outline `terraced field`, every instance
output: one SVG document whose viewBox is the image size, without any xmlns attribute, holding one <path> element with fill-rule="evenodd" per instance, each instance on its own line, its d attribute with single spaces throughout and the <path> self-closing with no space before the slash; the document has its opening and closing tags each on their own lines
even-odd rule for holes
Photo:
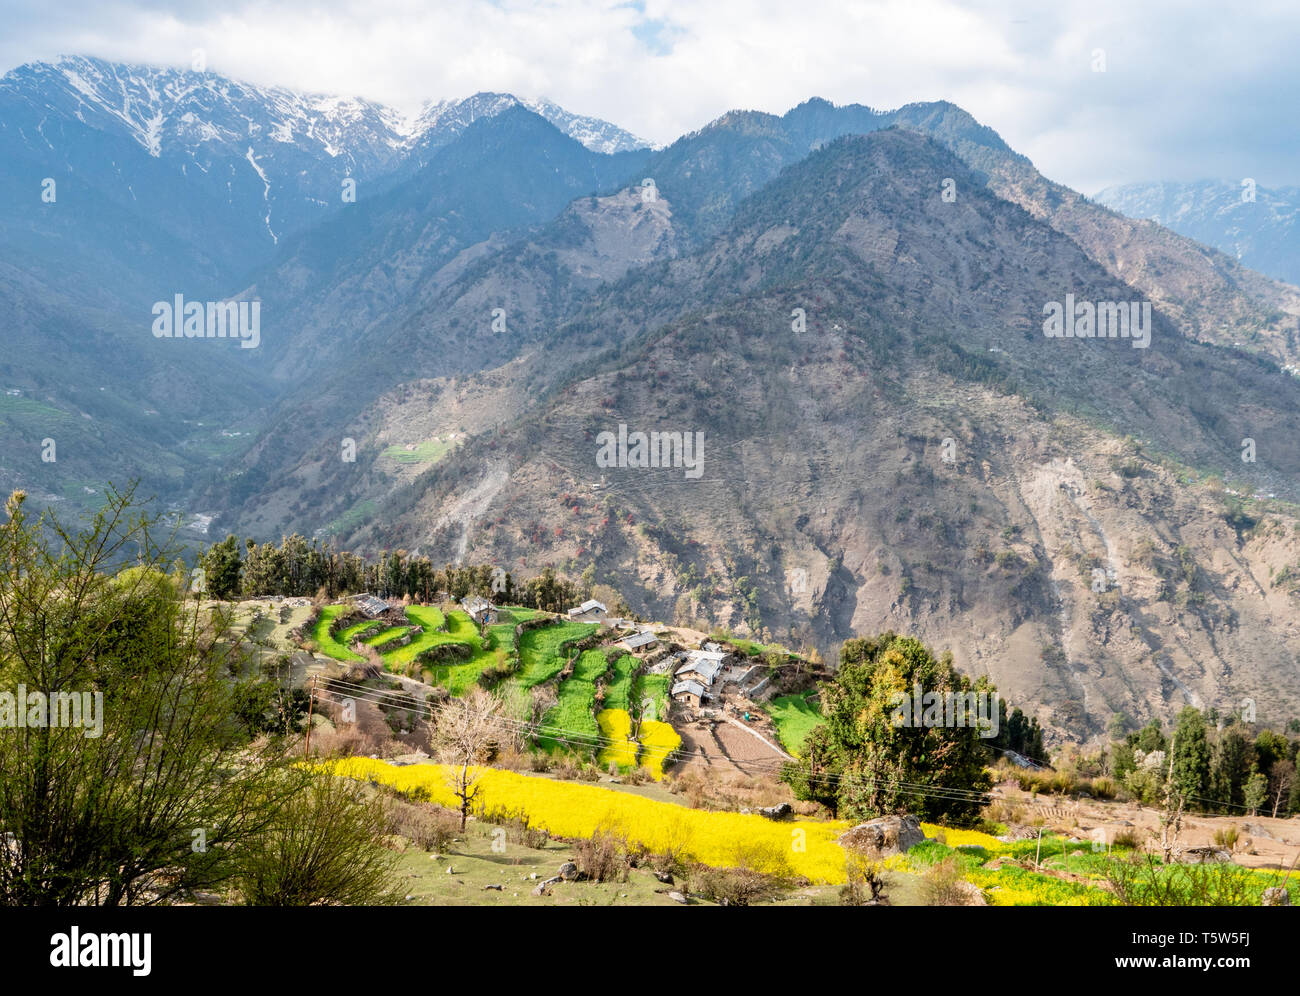
<svg viewBox="0 0 1300 996">
<path fill-rule="evenodd" d="M 363 620 L 340 631 L 337 637 L 337 642 L 345 647 L 350 647 L 353 641 L 363 634 L 368 635 L 372 632 L 376 632 L 383 627 L 383 623 L 376 620 Z"/>
<path fill-rule="evenodd" d="M 555 625 L 527 631 L 520 638 L 519 645 L 521 664 L 519 673 L 513 680 L 520 688 L 527 689 L 555 677 L 563 668 L 567 658 L 560 648 L 562 644 L 589 636 L 598 631 L 598 624 L 563 621 Z"/>
<path fill-rule="evenodd" d="M 361 660 L 360 655 L 353 653 L 346 644 L 330 636 L 330 627 L 337 618 L 351 611 L 351 607 L 346 605 L 332 605 L 324 608 L 310 634 L 310 638 L 316 645 L 320 652 L 340 661 L 349 662 Z"/>
<path fill-rule="evenodd" d="M 410 625 L 391 625 L 379 620 L 364 620 L 345 627 L 335 638 L 329 635 L 330 626 L 341 616 L 352 610 L 349 605 L 326 606 L 309 634 L 321 652 L 339 661 L 351 662 L 363 659 L 349 648 L 360 637 L 367 646 L 380 647 L 406 634 L 416 625 L 423 630 L 409 643 L 382 654 L 387 670 L 404 673 L 422 652 L 443 644 L 458 643 L 470 647 L 473 655 L 469 660 L 424 668 L 425 679 L 434 684 L 441 684 L 454 694 L 461 694 L 475 683 L 483 670 L 504 660 L 511 647 L 514 625 L 538 615 L 536 609 L 510 609 L 512 620 L 491 625 L 486 646 L 473 619 L 461 610 L 444 611 L 432 606 L 409 606 L 404 611 Z M 546 653 L 547 641 L 533 641 L 538 647 L 537 667 L 544 668 L 547 662 L 539 656 Z M 563 666 L 562 659 L 554 670 Z"/>
<path fill-rule="evenodd" d="M 612 763 L 623 769 L 645 764 L 657 778 L 662 776 L 662 759 L 681 742 L 668 723 L 656 721 L 668 717 L 668 677 L 664 675 L 635 675 L 638 659 L 617 650 L 592 649 L 582 652 L 571 676 L 557 687 L 557 703 L 543 718 L 553 735 L 542 737 L 538 746 L 549 752 L 575 750 L 607 766 Z M 362 659 L 348 648 L 358 637 L 368 646 L 380 648 L 419 626 L 423 630 L 410 643 L 382 654 L 386 670 L 405 673 L 423 652 L 450 642 L 470 647 L 469 659 L 421 665 L 422 679 L 459 697 L 473 687 L 485 670 L 504 663 L 513 649 L 514 626 L 539 615 L 536 610 L 510 609 L 511 620 L 490 625 L 486 640 L 467 613 L 454 608 L 446 612 L 432 606 L 410 606 L 404 610 L 410 625 L 393 625 L 372 619 L 349 625 L 334 638 L 329 637 L 329 625 L 351 609 L 346 604 L 325 607 L 310 635 L 322 652 L 345 663 Z M 598 624 L 561 621 L 553 625 L 527 631 L 519 638 L 519 669 L 505 686 L 525 691 L 558 676 L 571 654 L 566 645 L 596 633 Z M 631 709 L 635 704 L 643 713 L 640 742 L 631 738 Z M 609 675 L 601 711 L 596 710 L 596 682 Z"/>
<path fill-rule="evenodd" d="M 643 719 L 639 730 L 640 754 L 640 762 L 657 780 L 662 778 L 664 763 L 670 755 L 682 745 L 682 738 L 669 723 Z"/>
<path fill-rule="evenodd" d="M 640 705 L 642 720 L 666 720 L 669 712 L 669 676 L 665 674 L 643 674 L 637 676 L 633 687 L 632 700 Z"/>
<path fill-rule="evenodd" d="M 628 710 L 632 700 L 633 684 L 633 676 L 638 664 L 637 658 L 625 654 L 615 660 L 612 666 L 612 676 L 605 689 L 604 708 Z"/>
<path fill-rule="evenodd" d="M 598 752 L 597 761 L 603 768 L 613 764 L 621 771 L 636 767 L 640 747 L 635 740 L 631 739 L 631 717 L 626 709 L 605 709 L 597 714 L 596 719 L 601 736 L 605 739 L 605 746 Z"/>
<path fill-rule="evenodd" d="M 473 648 L 473 656 L 467 661 L 442 664 L 424 668 L 424 681 L 443 686 L 453 695 L 462 695 L 477 682 L 481 672 L 505 661 L 512 648 L 514 626 L 539 614 L 536 610 L 510 608 L 512 620 L 490 625 L 487 641 L 480 637 L 477 627 L 468 615 L 458 610 L 452 610 L 447 617 L 448 632 L 425 644 L 418 640 L 394 654 L 394 660 L 408 662 L 420 651 L 439 643 L 454 642 L 464 643 Z M 427 627 L 425 637 L 430 633 Z"/>
<path fill-rule="evenodd" d="M 412 627 L 404 625 L 387 627 L 372 635 L 364 639 L 363 643 L 369 646 L 376 647 L 388 642 L 401 636 L 408 632 Z"/>
<path fill-rule="evenodd" d="M 595 716 L 596 683 L 610 668 L 609 653 L 598 648 L 583 652 L 576 663 L 573 674 L 559 685 L 556 705 L 549 710 L 543 720 L 545 726 L 565 732 L 541 738 L 539 742 L 543 749 L 552 752 L 571 748 L 586 753 L 589 746 L 597 744 L 600 731 Z"/>
</svg>

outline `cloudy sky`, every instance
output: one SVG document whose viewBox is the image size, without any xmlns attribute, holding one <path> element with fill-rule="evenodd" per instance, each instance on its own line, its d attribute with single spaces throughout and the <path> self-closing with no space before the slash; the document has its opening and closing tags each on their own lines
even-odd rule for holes
<svg viewBox="0 0 1300 996">
<path fill-rule="evenodd" d="M 915 100 L 950 99 L 993 128 L 1049 176 L 1090 194 L 1111 183 L 1150 179 L 1255 178 L 1261 186 L 1300 185 L 1300 58 L 1300 9 L 1293 0 L 1265 0 L 1239 5 L 1133 0 L 1059 0 L 1053 3 L 931 0 L 666 0 L 539 2 L 532 0 L 284 0 L 280 2 L 169 2 L 154 0 L 4 0 L 0 71 L 65 53 L 163 65 L 189 65 L 193 49 L 205 50 L 209 70 L 258 83 L 366 96 L 414 111 L 425 101 L 491 90 L 551 98 L 572 111 L 604 117 L 652 141 L 665 143 L 735 107 L 781 112 L 812 95 L 888 109 Z"/>
</svg>

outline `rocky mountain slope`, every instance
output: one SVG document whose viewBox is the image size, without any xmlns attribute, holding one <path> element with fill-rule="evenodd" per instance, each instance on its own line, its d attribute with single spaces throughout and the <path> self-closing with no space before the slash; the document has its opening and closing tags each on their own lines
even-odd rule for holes
<svg viewBox="0 0 1300 996">
<path fill-rule="evenodd" d="M 715 623 L 829 649 L 851 633 L 903 628 L 954 652 L 963 669 L 990 674 L 1019 700 L 1034 701 L 1057 737 L 1096 736 L 1114 711 L 1167 715 L 1186 700 L 1228 708 L 1247 695 L 1266 708 L 1292 709 L 1299 634 L 1287 566 L 1300 560 L 1296 505 L 1300 450 L 1290 429 L 1300 412 L 1300 383 L 1266 359 L 1190 339 L 1157 309 L 1148 349 L 1123 339 L 1049 339 L 1042 331 L 1044 305 L 1069 293 L 1088 301 L 1142 300 L 1051 225 L 995 195 L 971 169 L 934 141 L 895 129 L 832 143 L 743 203 L 727 229 L 700 251 L 631 274 L 591 296 L 541 348 L 478 378 L 407 386 L 369 413 L 378 442 L 399 439 L 403 425 L 437 436 L 467 430 L 458 448 L 422 474 L 351 466 L 348 493 L 372 504 L 344 535 L 359 545 L 417 547 L 447 557 L 493 558 L 517 571 L 553 562 L 608 578 L 646 615 Z M 681 468 L 608 468 L 598 464 L 599 433 L 630 430 L 703 433 L 704 465 L 697 479 Z M 1218 473 L 1233 486 L 1279 494 L 1237 510 Z M 964 195 L 948 203 L 939 194 L 943 177 L 955 178 Z M 1257 463 L 1239 461 L 1244 436 L 1256 440 Z"/>
</svg>

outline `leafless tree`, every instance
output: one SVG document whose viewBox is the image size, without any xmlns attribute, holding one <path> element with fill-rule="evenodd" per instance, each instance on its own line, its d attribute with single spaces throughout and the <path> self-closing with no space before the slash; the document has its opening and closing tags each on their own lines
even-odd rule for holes
<svg viewBox="0 0 1300 996">
<path fill-rule="evenodd" d="M 460 804 L 461 830 L 465 828 L 468 815 L 479 792 L 484 763 L 500 741 L 504 727 L 501 701 L 486 690 L 476 687 L 462 697 L 449 700 L 442 705 L 429 725 L 429 740 L 433 757 L 449 768 L 448 782 Z"/>
<path fill-rule="evenodd" d="M 1296 776 L 1296 763 L 1284 758 L 1274 762 L 1269 779 L 1270 789 L 1273 799 L 1272 816 L 1276 818 L 1284 802 L 1288 797 Z"/>
</svg>

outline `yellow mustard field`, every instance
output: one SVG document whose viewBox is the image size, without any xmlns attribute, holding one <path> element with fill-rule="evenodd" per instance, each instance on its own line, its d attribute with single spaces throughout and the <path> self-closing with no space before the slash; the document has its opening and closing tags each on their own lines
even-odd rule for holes
<svg viewBox="0 0 1300 996">
<path fill-rule="evenodd" d="M 640 730 L 641 763 L 657 780 L 663 778 L 663 761 L 682 745 L 682 739 L 669 723 L 643 719 Z"/>
<path fill-rule="evenodd" d="M 947 846 L 954 848 L 973 845 L 983 847 L 991 853 L 999 853 L 1007 849 L 1007 845 L 993 836 L 979 831 L 948 828 L 929 823 L 921 822 L 921 829 L 929 839 L 943 839 Z"/>
<path fill-rule="evenodd" d="M 612 761 L 621 769 L 636 767 L 637 761 L 638 745 L 631 738 L 631 718 L 629 713 L 622 709 L 606 709 L 597 713 L 596 720 L 601 734 L 611 742 L 598 752 L 598 761 L 602 767 L 607 767 Z"/>
<path fill-rule="evenodd" d="M 804 821 L 775 823 L 761 816 L 697 810 L 591 784 L 566 782 L 485 767 L 482 772 L 480 805 L 526 812 L 531 824 L 563 837 L 588 838 L 601 827 L 620 833 L 653 851 L 675 850 L 714 867 L 732 867 L 744 862 L 764 872 L 794 872 L 816 883 L 837 884 L 845 881 L 845 853 L 835 839 L 850 825 L 841 821 Z M 395 765 L 369 758 L 351 758 L 331 763 L 336 774 L 361 779 L 372 779 L 402 791 L 424 787 L 434 802 L 451 807 L 457 806 L 444 766 L 432 764 Z"/>
</svg>

